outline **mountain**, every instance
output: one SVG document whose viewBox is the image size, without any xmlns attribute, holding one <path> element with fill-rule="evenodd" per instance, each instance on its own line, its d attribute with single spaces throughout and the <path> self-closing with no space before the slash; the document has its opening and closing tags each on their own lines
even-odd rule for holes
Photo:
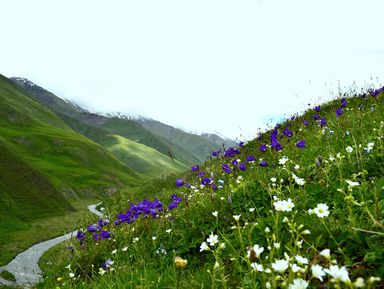
<svg viewBox="0 0 384 289">
<path fill-rule="evenodd" d="M 130 168 L 149 177 L 157 177 L 167 174 L 185 171 L 189 167 L 185 165 L 190 164 L 197 161 L 197 159 L 181 148 L 162 140 L 131 120 L 112 117 L 108 117 L 92 113 L 69 101 L 60 98 L 52 93 L 24 78 L 16 77 L 10 79 L 24 89 L 27 95 L 53 111 L 71 128 L 75 131 L 98 143 L 106 148 Z M 169 154 L 171 154 L 176 159 L 172 159 Z"/>
<path fill-rule="evenodd" d="M 228 138 L 224 136 L 222 136 L 218 133 L 202 133 L 201 136 L 202 137 L 216 144 L 220 145 L 224 145 L 225 148 L 236 146 L 237 144 L 235 141 Z"/>
<path fill-rule="evenodd" d="M 140 124 L 154 134 L 162 138 L 172 140 L 173 143 L 178 146 L 181 147 L 190 152 L 198 158 L 200 162 L 204 162 L 210 155 L 212 151 L 216 150 L 235 145 L 236 143 L 228 139 L 224 139 L 216 135 L 208 134 L 204 134 L 200 136 L 195 134 L 185 132 L 185 131 L 173 127 L 152 119 L 144 118 L 141 117 L 135 120 L 136 122 Z"/>
<path fill-rule="evenodd" d="M 20 77 L 14 77 L 10 79 L 27 91 L 29 95 L 42 104 L 48 107 L 61 117 L 71 128 L 80 133 L 82 133 L 70 118 L 78 120 L 83 123 L 102 129 L 114 135 L 119 135 L 125 138 L 152 148 L 164 155 L 175 159 L 184 164 L 189 166 L 196 163 L 204 162 L 209 156 L 211 151 L 220 149 L 224 143 L 225 147 L 235 144 L 231 140 L 219 137 L 218 135 L 197 135 L 188 133 L 157 121 L 142 118 L 138 119 L 133 119 L 121 114 L 117 114 L 104 116 L 96 113 L 92 113 L 70 101 L 61 98 L 28 80 Z M 101 140 L 100 137 L 98 143 L 102 144 L 109 141 Z M 90 132 L 91 128 L 87 127 L 87 131 Z M 131 166 L 134 170 L 138 167 Z M 96 131 L 90 134 L 95 135 Z M 102 131 L 97 130 L 98 134 Z"/>
<path fill-rule="evenodd" d="M 1 136 L 11 150 L 17 153 L 26 163 L 39 172 L 54 186 L 64 193 L 67 198 L 92 197 L 96 194 L 103 194 L 114 191 L 123 186 L 133 187 L 139 185 L 143 180 L 143 176 L 133 171 L 121 162 L 106 149 L 80 134 L 76 133 L 68 126 L 54 113 L 46 107 L 28 97 L 22 89 L 4 77 L 0 75 L 0 130 Z"/>
</svg>

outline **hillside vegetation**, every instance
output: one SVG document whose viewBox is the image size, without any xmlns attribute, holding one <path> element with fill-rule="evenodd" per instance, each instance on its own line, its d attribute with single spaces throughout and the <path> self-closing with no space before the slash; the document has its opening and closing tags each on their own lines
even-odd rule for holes
<svg viewBox="0 0 384 289">
<path fill-rule="evenodd" d="M 1 149 L 0 158 L 0 195 L 1 232 L 0 243 L 0 264 L 6 262 L 19 251 L 40 240 L 59 234 L 68 227 L 49 228 L 45 226 L 46 231 L 38 236 L 35 232 L 31 239 L 15 240 L 17 233 L 25 231 L 35 222 L 41 219 L 68 214 L 72 214 L 75 210 L 70 202 L 85 200 L 93 201 L 102 197 L 110 195 L 123 187 L 136 187 L 146 179 L 140 174 L 135 172 L 122 163 L 106 149 L 69 128 L 55 113 L 25 95 L 24 91 L 6 78 L 0 75 L 0 145 Z"/>
<path fill-rule="evenodd" d="M 139 195 L 128 194 L 110 203 L 105 202 L 106 212 L 104 220 L 97 220 L 78 232 L 77 237 L 62 246 L 73 246 L 75 252 L 70 256 L 59 247 L 45 255 L 41 263 L 46 273 L 43 281 L 37 288 L 290 288 L 384 288 L 384 256 L 384 88 L 361 94 L 341 95 L 339 99 L 314 107 L 303 114 L 293 116 L 246 144 L 213 153 L 213 160 L 204 166 L 194 166 L 189 173 L 172 180 L 150 183 L 143 187 L 143 192 L 152 189 L 153 197 L 142 200 Z"/>
</svg>

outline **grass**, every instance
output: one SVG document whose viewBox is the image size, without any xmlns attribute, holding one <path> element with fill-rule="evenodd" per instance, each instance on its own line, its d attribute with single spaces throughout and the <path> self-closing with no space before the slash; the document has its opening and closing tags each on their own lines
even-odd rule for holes
<svg viewBox="0 0 384 289">
<path fill-rule="evenodd" d="M 69 128 L 59 117 L 46 107 L 26 96 L 24 91 L 6 78 L 0 75 L 0 218 L 0 264 L 4 264 L 15 256 L 19 252 L 35 243 L 61 234 L 67 227 L 74 228 L 78 225 L 77 221 L 82 217 L 83 210 L 76 210 L 72 204 L 78 201 L 88 203 L 117 192 L 122 187 L 129 188 L 139 185 L 147 178 L 129 168 L 121 162 L 106 149 Z M 60 221 L 61 216 L 70 216 L 70 218 L 65 217 Z M 52 224 L 58 227 L 51 228 Z M 50 223 L 51 217 L 54 223 Z M 69 221 L 73 218 L 74 223 Z"/>
<path fill-rule="evenodd" d="M 51 265 L 45 267 L 45 280 L 36 288 L 173 288 L 308 288 L 360 288 L 363 283 L 366 288 L 382 288 L 384 272 L 384 172 L 383 168 L 384 152 L 384 93 L 375 97 L 350 93 L 345 101 L 338 99 L 322 105 L 319 112 L 312 109 L 291 118 L 244 145 L 220 155 L 197 171 L 148 183 L 142 189 L 126 190 L 103 204 L 111 223 L 100 229 L 109 231 L 110 237 L 103 240 L 94 240 L 91 234 L 85 231 L 84 241 L 71 240 L 73 248 L 72 259 L 56 248 L 55 258 L 50 259 Z M 116 217 L 119 212 L 131 217 L 138 208 L 144 208 L 135 221 L 127 223 L 121 221 L 124 216 Z M 157 196 L 163 204 L 163 210 L 159 211 L 158 203 L 137 202 L 151 195 L 150 200 Z M 176 266 L 174 262 L 176 255 L 189 262 L 184 269 Z M 190 186 L 174 187 L 176 178 L 183 178 Z M 343 106 L 343 114 L 337 117 L 335 111 Z M 171 199 L 178 204 L 170 209 Z M 114 225 L 113 220 L 120 220 L 120 225 Z M 282 145 L 282 150 L 277 152 L 278 143 Z M 264 153 L 259 150 L 267 145 Z"/>
</svg>

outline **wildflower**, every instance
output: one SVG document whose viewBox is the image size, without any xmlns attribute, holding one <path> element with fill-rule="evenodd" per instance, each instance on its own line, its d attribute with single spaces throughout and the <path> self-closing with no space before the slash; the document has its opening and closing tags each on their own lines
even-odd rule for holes
<svg viewBox="0 0 384 289">
<path fill-rule="evenodd" d="M 234 221 L 239 221 L 239 220 L 241 216 L 241 214 L 237 215 L 233 215 L 233 218 L 236 220 Z"/>
<path fill-rule="evenodd" d="M 86 237 L 84 232 L 80 231 L 78 231 L 76 236 L 76 240 L 77 238 L 81 243 L 85 238 Z"/>
<path fill-rule="evenodd" d="M 292 137 L 293 133 L 290 129 L 286 128 L 283 130 L 283 134 L 288 137 Z"/>
<path fill-rule="evenodd" d="M 207 241 L 211 247 L 212 246 L 213 246 L 218 243 L 218 236 L 213 234 L 211 231 L 211 235 L 210 235 L 208 239 L 207 237 Z"/>
<path fill-rule="evenodd" d="M 218 269 L 220 265 L 218 261 L 216 261 L 214 265 L 214 269 Z"/>
<path fill-rule="evenodd" d="M 302 270 L 303 270 L 303 268 L 294 263 L 295 264 L 291 265 L 291 268 L 292 272 L 296 273 Z"/>
<path fill-rule="evenodd" d="M 371 276 L 368 280 L 369 283 L 372 283 L 381 281 L 381 279 L 382 278 L 378 277 Z"/>
<path fill-rule="evenodd" d="M 365 283 L 363 278 L 362 277 L 358 277 L 360 278 L 357 278 L 355 282 L 353 284 L 355 288 L 361 288 L 365 287 Z"/>
<path fill-rule="evenodd" d="M 350 180 L 345 180 L 349 187 L 350 188 L 352 188 L 356 186 L 358 186 L 361 184 L 358 182 L 354 182 Z"/>
<path fill-rule="evenodd" d="M 344 112 L 342 108 L 341 107 L 335 110 L 337 111 L 335 112 L 337 117 L 341 117 L 339 116 L 343 115 Z"/>
<path fill-rule="evenodd" d="M 320 112 L 321 110 L 321 106 L 317 105 L 319 106 L 315 106 L 314 109 L 316 112 Z"/>
<path fill-rule="evenodd" d="M 276 211 L 283 211 L 288 212 L 292 211 L 293 207 L 295 206 L 291 199 L 289 197 L 288 200 L 277 201 L 272 204 L 275 206 Z"/>
<path fill-rule="evenodd" d="M 240 163 L 239 168 L 240 170 L 245 171 L 246 169 L 246 165 L 244 163 Z"/>
<path fill-rule="evenodd" d="M 296 170 L 300 169 L 300 165 L 296 164 L 294 167 L 295 171 Z"/>
<path fill-rule="evenodd" d="M 311 233 L 309 229 L 308 231 L 307 229 L 303 231 L 302 234 L 305 235 L 309 235 Z"/>
<path fill-rule="evenodd" d="M 289 158 L 285 156 L 279 160 L 279 164 L 281 165 L 285 165 L 286 163 L 286 161 L 287 163 L 289 159 L 287 159 Z"/>
<path fill-rule="evenodd" d="M 260 161 L 259 165 L 262 167 L 267 167 L 268 166 L 268 162 L 266 161 Z"/>
<path fill-rule="evenodd" d="M 266 284 L 266 288 L 269 289 L 271 288 L 271 283 L 267 281 Z"/>
<path fill-rule="evenodd" d="M 225 173 L 230 174 L 232 171 L 230 167 L 226 164 L 222 164 L 222 169 Z"/>
<path fill-rule="evenodd" d="M 201 184 L 205 186 L 209 185 L 213 182 L 211 178 L 204 178 L 201 182 Z"/>
<path fill-rule="evenodd" d="M 139 241 L 139 238 L 138 237 L 134 237 L 133 239 L 133 243 L 135 243 Z"/>
<path fill-rule="evenodd" d="M 214 211 L 213 213 L 212 211 L 212 215 L 217 218 L 218 216 L 218 211 Z"/>
<path fill-rule="evenodd" d="M 300 141 L 296 142 L 295 146 L 296 144 L 296 148 L 297 147 L 301 149 L 304 149 L 306 146 L 306 141 L 304 140 L 298 140 Z"/>
<path fill-rule="evenodd" d="M 104 230 L 100 233 L 100 239 L 103 240 L 110 238 L 110 233 L 108 231 Z"/>
<path fill-rule="evenodd" d="M 200 247 L 200 252 L 204 251 L 209 250 L 209 248 L 206 242 L 203 242 Z"/>
<path fill-rule="evenodd" d="M 105 270 L 109 270 L 111 266 L 112 266 L 114 262 L 112 261 L 110 260 L 112 259 L 108 259 L 102 266 L 103 269 Z"/>
<path fill-rule="evenodd" d="M 297 278 L 293 280 L 293 283 L 288 286 L 288 289 L 306 289 L 308 287 L 309 283 L 306 281 L 300 278 Z"/>
<path fill-rule="evenodd" d="M 303 186 L 305 183 L 304 179 L 298 177 L 293 173 L 292 172 L 292 176 L 297 184 L 301 186 Z"/>
<path fill-rule="evenodd" d="M 224 249 L 225 247 L 225 243 L 221 243 L 219 246 L 220 249 Z"/>
<path fill-rule="evenodd" d="M 281 247 L 280 243 L 274 243 L 274 247 L 277 249 L 280 249 L 280 245 Z"/>
<path fill-rule="evenodd" d="M 59 283 L 63 278 L 62 277 L 57 277 L 56 279 Z"/>
<path fill-rule="evenodd" d="M 325 118 L 321 118 L 320 120 L 320 124 L 321 126 L 325 126 L 327 123 L 327 119 Z"/>
<path fill-rule="evenodd" d="M 121 251 L 126 252 L 128 249 L 128 247 L 125 247 L 121 249 L 123 250 Z"/>
<path fill-rule="evenodd" d="M 321 266 L 316 264 L 317 265 L 312 265 L 311 267 L 312 273 L 312 277 L 315 278 L 320 279 L 318 280 L 323 281 L 323 276 L 325 276 L 325 272 L 324 272 L 322 267 Z"/>
<path fill-rule="evenodd" d="M 351 146 L 347 146 L 349 147 L 346 147 L 346 151 L 349 153 L 352 153 L 353 152 L 353 148 Z"/>
<path fill-rule="evenodd" d="M 298 263 L 303 264 L 308 264 L 308 259 L 303 257 L 299 255 L 296 255 L 295 258 Z"/>
<path fill-rule="evenodd" d="M 330 249 L 325 249 L 321 251 L 320 254 L 320 255 L 324 257 L 328 260 L 330 260 Z"/>
<path fill-rule="evenodd" d="M 269 233 L 270 231 L 269 227 L 266 227 L 265 230 L 266 233 Z"/>
<path fill-rule="evenodd" d="M 99 272 L 98 272 L 101 276 L 105 274 L 106 272 L 103 268 L 99 268 Z"/>
<path fill-rule="evenodd" d="M 276 271 L 282 273 L 288 268 L 288 261 L 287 261 L 283 259 L 279 259 L 281 260 L 277 260 L 273 263 L 272 264 L 272 268 Z"/>
<path fill-rule="evenodd" d="M 247 155 L 246 160 L 248 163 L 252 163 L 257 159 L 253 156 L 248 156 Z"/>
<path fill-rule="evenodd" d="M 194 171 L 198 171 L 200 168 L 199 164 L 194 165 L 196 166 L 192 166 L 191 170 Z"/>
<path fill-rule="evenodd" d="M 182 258 L 178 256 L 174 258 L 176 259 L 174 260 L 176 268 L 183 269 L 187 266 L 188 260 L 184 259 L 182 259 Z"/>
<path fill-rule="evenodd" d="M 249 210 L 250 212 L 254 212 L 255 210 L 255 208 L 249 208 Z"/>
<path fill-rule="evenodd" d="M 260 146 L 259 148 L 260 152 L 264 153 L 262 152 L 266 152 L 267 148 L 267 146 L 265 145 L 260 145 Z"/>
<path fill-rule="evenodd" d="M 158 238 L 155 236 L 153 236 L 152 239 L 154 241 Z"/>
<path fill-rule="evenodd" d="M 331 155 L 330 154 L 329 159 L 331 162 L 335 161 L 335 159 L 333 155 Z"/>
<path fill-rule="evenodd" d="M 176 182 L 176 187 L 180 187 L 184 185 L 185 184 L 184 180 L 180 179 L 177 179 Z"/>
<path fill-rule="evenodd" d="M 252 263 L 251 262 L 251 266 L 255 271 L 262 272 L 264 271 L 263 265 L 262 264 L 254 263 L 256 262 Z"/>
<path fill-rule="evenodd" d="M 261 247 L 257 244 L 256 244 L 248 250 L 248 257 L 251 261 L 255 261 L 256 258 L 260 258 L 260 256 L 264 251 L 264 247 Z"/>
<path fill-rule="evenodd" d="M 323 218 L 328 216 L 329 215 L 329 211 L 328 209 L 329 207 L 325 204 L 321 203 L 319 204 L 318 204 L 316 208 L 313 209 L 313 211 L 319 218 Z"/>
<path fill-rule="evenodd" d="M 87 229 L 89 233 L 90 232 L 96 232 L 100 229 L 95 225 L 89 225 Z"/>
<path fill-rule="evenodd" d="M 349 283 L 350 281 L 349 277 L 348 272 L 344 266 L 340 268 L 336 265 L 331 265 L 329 269 L 324 269 L 324 272 L 332 276 L 333 279 L 330 281 L 335 282 L 341 281 L 345 283 Z"/>
<path fill-rule="evenodd" d="M 114 250 L 110 253 L 115 254 L 117 253 L 117 249 Z"/>
<path fill-rule="evenodd" d="M 70 272 L 69 275 L 70 278 L 74 278 L 75 276 L 76 275 L 72 272 Z"/>
</svg>

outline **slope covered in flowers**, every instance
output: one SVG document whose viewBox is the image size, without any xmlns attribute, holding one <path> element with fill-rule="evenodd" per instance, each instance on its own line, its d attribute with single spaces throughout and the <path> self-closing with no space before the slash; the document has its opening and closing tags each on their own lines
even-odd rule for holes
<svg viewBox="0 0 384 289">
<path fill-rule="evenodd" d="M 71 240 L 71 255 L 67 252 L 57 253 L 53 266 L 44 266 L 47 273 L 39 288 L 53 287 L 64 288 L 318 288 L 379 288 L 383 286 L 384 262 L 384 118 L 383 88 L 352 97 L 345 95 L 340 99 L 310 109 L 301 116 L 295 115 L 252 141 L 234 148 L 212 152 L 211 162 L 191 167 L 191 172 L 172 181 L 173 185 L 155 199 L 131 202 L 123 198 L 121 202 L 105 209 L 105 218 L 79 231 L 76 240 Z M 163 190 L 161 185 L 153 188 L 152 196 Z"/>
</svg>

